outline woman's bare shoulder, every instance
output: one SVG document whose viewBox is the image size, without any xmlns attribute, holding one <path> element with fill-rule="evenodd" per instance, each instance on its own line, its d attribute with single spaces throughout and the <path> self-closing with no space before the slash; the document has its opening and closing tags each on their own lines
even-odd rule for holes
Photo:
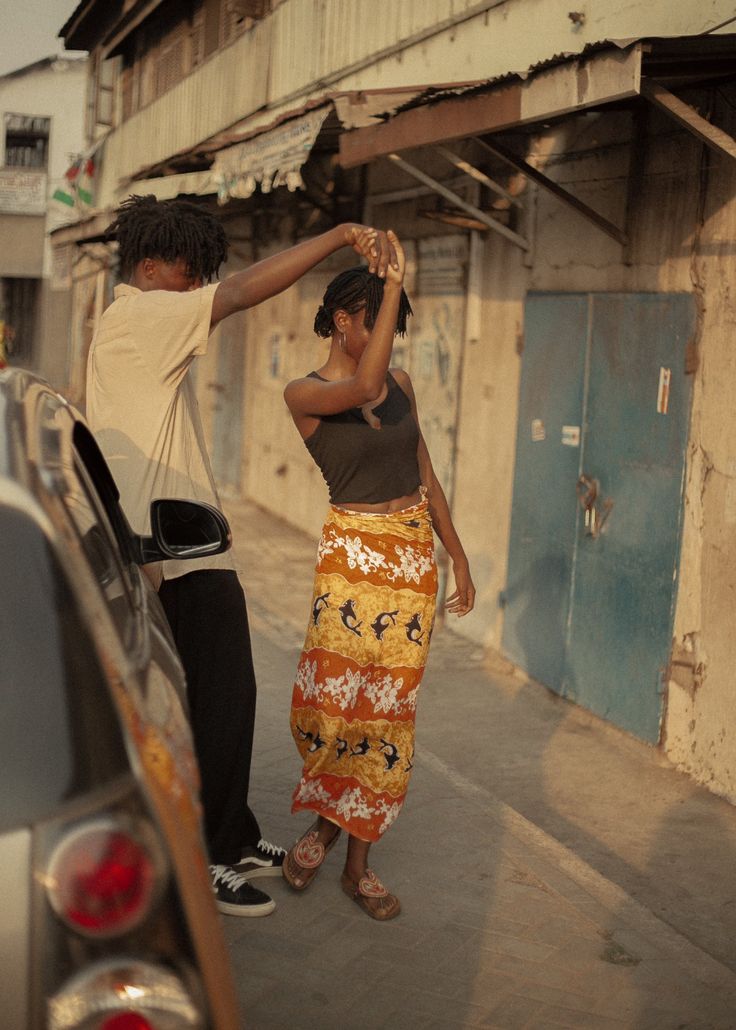
<svg viewBox="0 0 736 1030">
<path fill-rule="evenodd" d="M 409 375 L 404 368 L 397 367 L 391 367 L 389 370 L 391 374 L 399 386 L 407 393 L 411 394 L 413 391 L 411 380 Z"/>
<path fill-rule="evenodd" d="M 292 380 L 285 385 L 283 392 L 284 397 L 288 403 L 290 399 L 296 399 L 305 387 L 310 387 L 315 381 L 314 376 L 306 375 Z"/>
</svg>

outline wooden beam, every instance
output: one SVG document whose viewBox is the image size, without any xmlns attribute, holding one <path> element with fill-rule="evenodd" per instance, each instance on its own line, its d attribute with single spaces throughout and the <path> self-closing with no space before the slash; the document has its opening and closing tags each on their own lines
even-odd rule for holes
<svg viewBox="0 0 736 1030">
<path fill-rule="evenodd" d="M 481 184 L 485 186 L 513 205 L 523 208 L 523 204 L 514 196 L 484 173 L 443 146 L 437 145 L 434 150 L 460 170 Z"/>
<path fill-rule="evenodd" d="M 706 120 L 693 108 L 653 80 L 647 79 L 642 81 L 640 89 L 642 95 L 653 104 L 662 110 L 705 144 L 720 154 L 736 159 L 736 139 Z"/>
<path fill-rule="evenodd" d="M 473 205 L 468 203 L 437 181 L 396 154 L 388 154 L 387 158 L 410 175 L 431 188 L 436 192 L 466 212 L 489 228 L 503 236 L 524 250 L 528 250 L 528 244 L 525 239 Z"/>
<path fill-rule="evenodd" d="M 519 123 L 520 118 L 521 90 L 518 83 L 500 90 L 467 97 L 457 97 L 432 104 L 419 106 L 399 113 L 386 122 L 342 133 L 339 140 L 341 166 L 348 168 L 365 163 L 377 157 L 419 146 L 434 144 L 509 127 Z"/>
<path fill-rule="evenodd" d="M 495 142 L 490 144 L 483 140 L 476 140 L 482 147 L 521 172 L 536 183 L 575 210 L 594 224 L 605 233 L 622 245 L 627 243 L 626 234 L 616 226 L 541 172 L 499 143 Z"/>
</svg>

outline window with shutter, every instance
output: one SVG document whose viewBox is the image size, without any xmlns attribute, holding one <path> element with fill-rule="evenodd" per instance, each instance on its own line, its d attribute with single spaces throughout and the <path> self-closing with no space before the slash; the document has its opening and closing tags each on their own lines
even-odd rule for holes
<svg viewBox="0 0 736 1030">
<path fill-rule="evenodd" d="M 97 88 L 95 118 L 96 125 L 107 127 L 113 126 L 114 120 L 114 106 L 115 88 L 119 65 L 119 57 L 104 60 L 100 60 L 97 71 Z"/>
<path fill-rule="evenodd" d="M 5 117 L 5 166 L 43 169 L 47 167 L 50 118 L 8 113 Z"/>
<path fill-rule="evenodd" d="M 156 95 L 160 96 L 179 82 L 184 75 L 185 29 L 184 24 L 180 24 L 166 34 L 159 44 L 156 65 Z"/>
<path fill-rule="evenodd" d="M 188 65 L 190 70 L 199 66 L 204 58 L 204 14 L 201 6 L 193 15 L 189 33 L 189 56 Z"/>
<path fill-rule="evenodd" d="M 155 99 L 156 63 L 158 51 L 158 44 L 152 39 L 141 40 L 141 48 L 142 52 L 138 62 L 140 70 L 139 75 L 139 85 L 138 108 L 142 108 Z"/>
<path fill-rule="evenodd" d="M 134 112 L 134 97 L 135 75 L 134 67 L 128 63 L 123 69 L 121 75 L 122 109 L 122 117 L 123 121 L 127 120 Z"/>
</svg>

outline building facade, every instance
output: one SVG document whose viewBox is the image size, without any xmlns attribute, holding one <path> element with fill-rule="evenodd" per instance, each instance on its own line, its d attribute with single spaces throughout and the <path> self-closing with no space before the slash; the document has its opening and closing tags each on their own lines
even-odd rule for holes
<svg viewBox="0 0 736 1030">
<path fill-rule="evenodd" d="M 48 233 L 70 219 L 69 206 L 52 201 L 53 195 L 65 181 L 65 174 L 84 147 L 84 101 L 87 78 L 85 60 L 50 57 L 0 77 L 0 111 L 2 115 L 2 133 L 0 140 L 0 233 L 3 243 L 0 259 L 0 319 L 3 325 L 2 338 L 7 360 L 33 368 L 45 367 L 54 372 L 65 369 L 70 311 L 69 282 L 56 284 L 53 274 L 53 254 Z"/>
<path fill-rule="evenodd" d="M 736 576 L 736 434 L 730 403 L 736 372 L 731 344 L 736 227 L 736 86 L 732 6 L 724 2 L 585 3 L 578 12 L 558 0 L 376 4 L 347 0 L 262 2 L 80 4 L 64 30 L 67 46 L 90 49 L 91 90 L 113 113 L 100 152 L 95 214 L 53 235 L 57 245 L 75 254 L 69 389 L 79 394 L 90 326 L 110 295 L 115 252 L 100 239 L 113 207 L 131 192 L 187 197 L 220 213 L 231 241 L 231 269 L 348 218 L 394 227 L 408 245 L 414 320 L 394 356 L 413 378 L 427 441 L 471 561 L 478 592 L 476 612 L 457 627 L 478 643 L 499 650 L 538 681 L 665 751 L 675 763 L 720 794 L 736 802 L 736 711 L 731 703 L 734 656 L 729 614 Z M 282 296 L 221 326 L 198 373 L 198 392 L 220 482 L 315 533 L 327 501 L 325 487 L 288 418 L 281 399 L 285 382 L 323 363 L 324 346 L 309 329 L 325 283 L 346 258 L 333 259 Z M 102 138 L 93 115 L 89 141 Z"/>
</svg>

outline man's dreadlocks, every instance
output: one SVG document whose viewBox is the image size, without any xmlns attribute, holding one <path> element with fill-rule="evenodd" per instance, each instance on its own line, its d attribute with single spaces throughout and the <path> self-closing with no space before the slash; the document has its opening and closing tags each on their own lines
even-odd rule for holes
<svg viewBox="0 0 736 1030">
<path fill-rule="evenodd" d="M 384 287 L 384 280 L 363 266 L 359 266 L 347 270 L 337 275 L 328 285 L 314 321 L 314 332 L 324 338 L 329 338 L 334 330 L 333 318 L 336 311 L 341 309 L 352 315 L 365 307 L 364 325 L 368 330 L 373 328 L 382 302 Z M 407 319 L 413 312 L 405 292 L 402 288 L 395 334 L 405 336 Z"/>
<path fill-rule="evenodd" d="M 177 200 L 160 201 L 153 195 L 140 196 L 132 195 L 117 209 L 117 219 L 107 228 L 106 237 L 118 239 L 122 276 L 129 277 L 138 263 L 146 258 L 157 258 L 166 262 L 185 261 L 188 275 L 209 282 L 215 277 L 222 262 L 226 259 L 228 244 L 222 225 L 213 215 L 189 202 Z"/>
</svg>

